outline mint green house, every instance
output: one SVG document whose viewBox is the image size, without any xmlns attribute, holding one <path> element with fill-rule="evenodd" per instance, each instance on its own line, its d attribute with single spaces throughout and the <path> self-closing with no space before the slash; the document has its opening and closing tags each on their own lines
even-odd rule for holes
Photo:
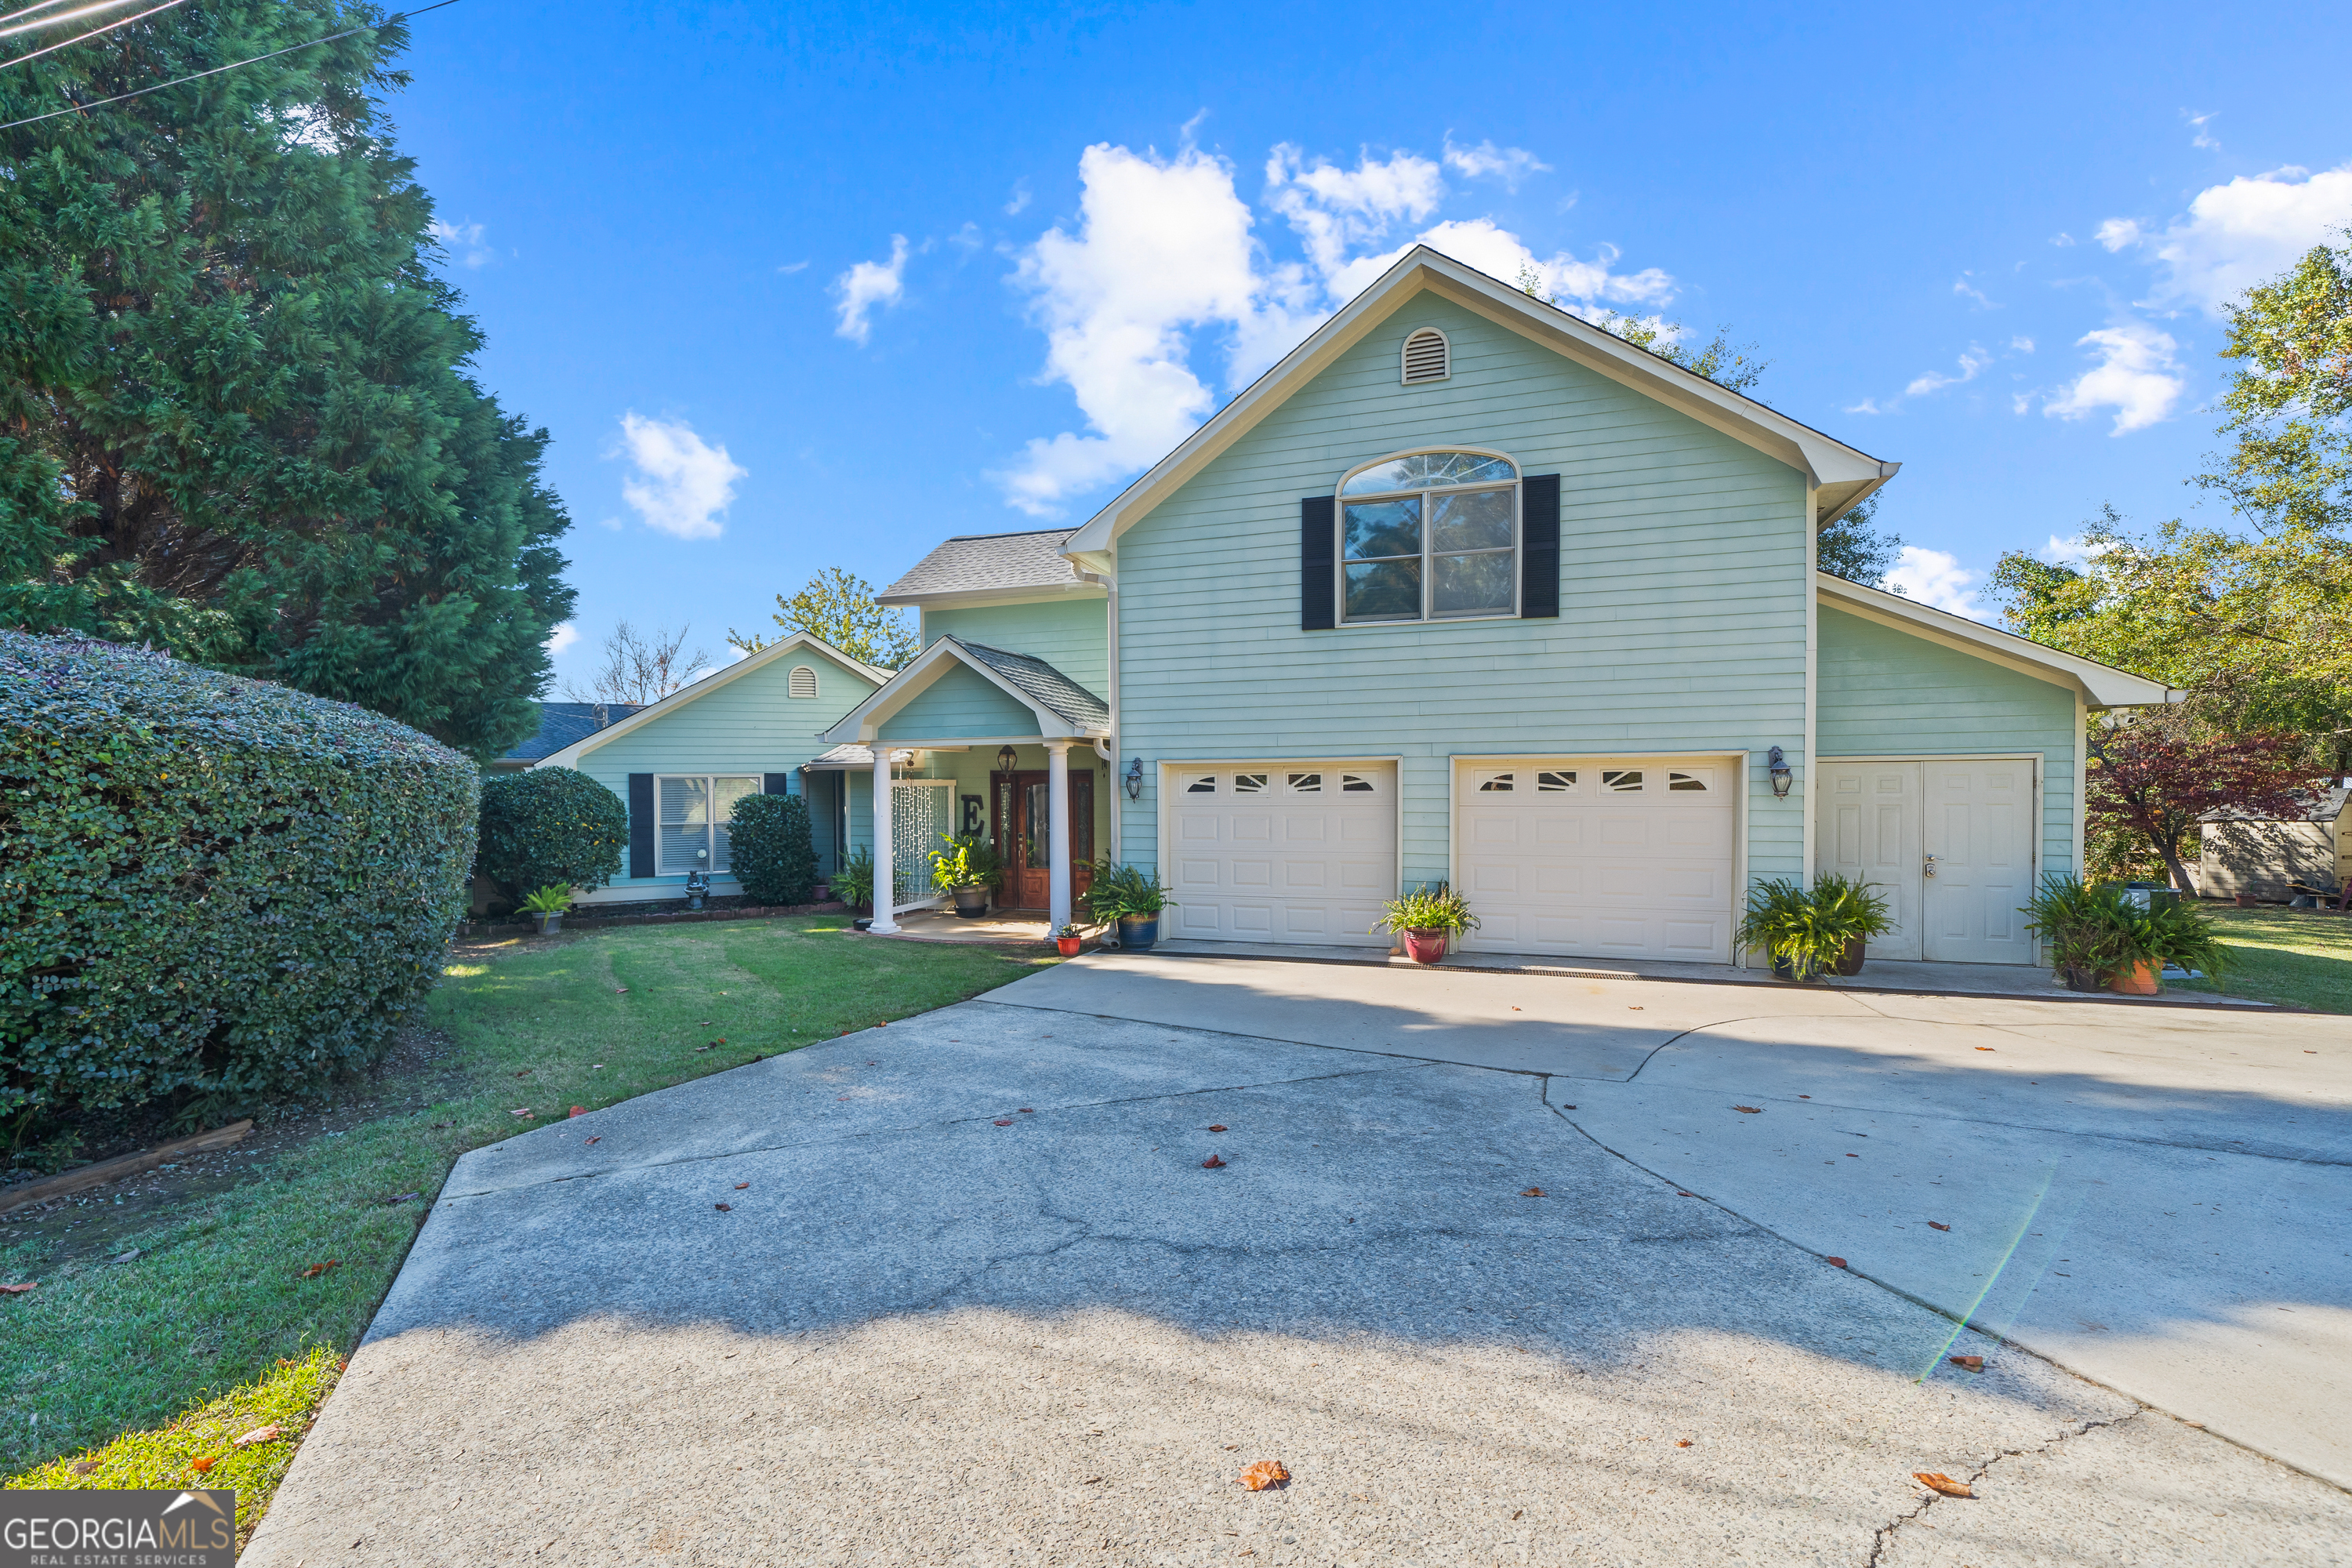
<svg viewBox="0 0 2352 1568">
<path fill-rule="evenodd" d="M 1893 478 L 1896 468 L 1420 247 L 1081 527 L 947 540 L 883 595 L 921 612 L 921 655 L 833 711 L 815 766 L 861 770 L 843 792 L 842 832 L 898 868 L 897 895 L 875 926 L 929 899 L 920 856 L 939 830 L 992 835 L 1012 868 L 1003 901 L 1063 922 L 1098 855 L 1157 869 L 1176 901 L 1162 938 L 1289 945 L 1370 945 L 1382 900 L 1418 883 L 1451 882 L 1484 921 L 1468 947 L 1562 957 L 1727 962 L 1746 889 L 1759 879 L 1844 871 L 1889 891 L 1900 930 L 1871 949 L 1884 958 L 2032 963 L 2019 910 L 2040 875 L 2080 867 L 2083 728 L 2089 710 L 2166 702 L 2166 687 L 1815 570 L 1816 533 Z"/>
</svg>

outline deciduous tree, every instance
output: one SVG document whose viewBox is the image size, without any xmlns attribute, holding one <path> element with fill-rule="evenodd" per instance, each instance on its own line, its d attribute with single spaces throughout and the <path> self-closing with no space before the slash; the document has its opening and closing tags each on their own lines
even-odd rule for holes
<svg viewBox="0 0 2352 1568">
<path fill-rule="evenodd" d="M 2296 816 L 2307 806 L 2311 776 L 2299 761 L 2305 747 L 2297 735 L 2279 731 L 2220 731 L 2203 727 L 2193 714 L 2169 708 L 2141 710 L 2132 722 L 2094 723 L 2088 739 L 2087 807 L 2093 826 L 2137 837 L 2161 858 L 2174 888 L 2193 895 L 2198 889 L 2183 858 L 2182 845 L 2207 817 L 2224 812 L 2263 816 Z"/>
<path fill-rule="evenodd" d="M 873 586 L 861 577 L 837 567 L 819 571 L 802 590 L 790 596 L 776 595 L 777 610 L 772 619 L 784 633 L 806 632 L 867 665 L 894 670 L 903 667 L 919 649 L 916 631 L 903 612 L 877 603 Z M 728 641 L 748 653 L 759 651 L 774 639 L 759 634 L 740 634 L 730 628 Z"/>
</svg>

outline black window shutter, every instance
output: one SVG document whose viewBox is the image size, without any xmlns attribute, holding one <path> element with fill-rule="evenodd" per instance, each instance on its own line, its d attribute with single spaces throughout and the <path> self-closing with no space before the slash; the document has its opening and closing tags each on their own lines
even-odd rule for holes
<svg viewBox="0 0 2352 1568">
<path fill-rule="evenodd" d="M 1560 475 L 1527 476 L 1523 482 L 1523 549 L 1520 616 L 1524 618 L 1556 618 L 1559 614 L 1560 504 Z"/>
<path fill-rule="evenodd" d="M 786 773 L 768 773 L 763 775 L 763 793 L 772 795 L 786 795 L 790 794 L 790 774 Z"/>
<path fill-rule="evenodd" d="M 1335 625 L 1334 594 L 1336 531 L 1335 500 L 1330 495 L 1301 499 L 1301 630 L 1331 629 Z"/>
<path fill-rule="evenodd" d="M 650 773 L 628 774 L 629 875 L 633 878 L 652 878 L 655 874 L 655 776 Z"/>
</svg>

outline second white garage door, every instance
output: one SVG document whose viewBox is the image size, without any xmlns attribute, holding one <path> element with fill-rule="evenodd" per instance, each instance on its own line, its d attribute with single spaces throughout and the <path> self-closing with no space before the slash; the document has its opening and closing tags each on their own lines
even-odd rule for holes
<svg viewBox="0 0 2352 1568">
<path fill-rule="evenodd" d="M 1733 763 L 1563 760 L 1456 764 L 1456 865 L 1461 887 L 1483 926 L 1462 944 L 1467 949 L 1553 955 L 1728 963 L 1735 923 Z"/>
<path fill-rule="evenodd" d="M 1169 813 L 1169 888 L 1177 905 L 1165 927 L 1171 935 L 1194 938 L 1320 944 L 1387 946 L 1391 938 L 1369 932 L 1396 887 L 1396 782 L 1392 764 L 1265 763 L 1175 765 L 1162 773 Z"/>
</svg>

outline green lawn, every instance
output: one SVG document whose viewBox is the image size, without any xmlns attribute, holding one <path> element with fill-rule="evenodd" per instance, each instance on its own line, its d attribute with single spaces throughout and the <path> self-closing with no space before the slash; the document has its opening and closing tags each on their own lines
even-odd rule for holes
<svg viewBox="0 0 2352 1568">
<path fill-rule="evenodd" d="M 52 1219 L 0 1229 L 0 1282 L 38 1279 L 37 1289 L 0 1300 L 0 1476 L 106 1445 L 120 1434 L 161 1426 L 202 1401 L 265 1382 L 282 1360 L 302 1360 L 321 1346 L 346 1354 L 363 1331 L 456 1156 L 537 1125 L 825 1038 L 966 999 L 1055 961 L 1015 950 L 856 938 L 839 916 L 652 927 L 467 946 L 453 956 L 425 1022 L 445 1042 L 437 1058 L 417 1054 L 404 1076 L 337 1090 L 365 1111 L 343 1131 L 325 1133 L 274 1156 L 237 1184 L 115 1219 L 103 1193 Z M 338 1266 L 306 1279 L 304 1268 L 333 1259 Z M 137 1247 L 131 1262 L 105 1260 Z"/>
<path fill-rule="evenodd" d="M 2206 908 L 2237 962 L 2218 981 L 2179 983 L 2179 990 L 2204 990 L 2334 1013 L 2352 1013 L 2352 916 L 2263 906 L 2255 909 Z"/>
</svg>

